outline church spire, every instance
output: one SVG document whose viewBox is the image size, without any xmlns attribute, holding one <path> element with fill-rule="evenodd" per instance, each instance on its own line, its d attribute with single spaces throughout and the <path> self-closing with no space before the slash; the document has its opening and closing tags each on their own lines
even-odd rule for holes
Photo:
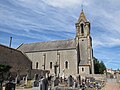
<svg viewBox="0 0 120 90">
<path fill-rule="evenodd" d="M 87 37 L 90 33 L 90 24 L 87 20 L 83 10 L 83 8 L 80 14 L 79 18 L 76 24 L 75 23 L 76 27 L 76 37 L 80 38 L 85 37 Z"/>
<path fill-rule="evenodd" d="M 80 23 L 82 21 L 87 22 L 87 20 L 83 10 L 83 7 L 78 20 L 77 23 Z"/>
</svg>

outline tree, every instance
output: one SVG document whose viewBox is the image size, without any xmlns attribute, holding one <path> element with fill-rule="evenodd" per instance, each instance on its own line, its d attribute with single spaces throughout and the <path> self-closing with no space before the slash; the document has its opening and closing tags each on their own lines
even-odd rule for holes
<svg viewBox="0 0 120 90">
<path fill-rule="evenodd" d="M 7 65 L 4 65 L 0 64 L 0 90 L 2 90 L 2 84 L 5 78 L 5 74 L 10 70 L 11 66 Z"/>
<path fill-rule="evenodd" d="M 95 74 L 104 74 L 104 71 L 106 71 L 106 67 L 103 62 L 102 60 L 101 62 L 96 58 L 95 57 L 93 58 L 94 64 L 94 70 Z"/>
<path fill-rule="evenodd" d="M 100 63 L 100 74 L 104 74 L 104 71 L 106 71 L 106 67 L 104 63 L 103 62 L 102 60 Z"/>
</svg>

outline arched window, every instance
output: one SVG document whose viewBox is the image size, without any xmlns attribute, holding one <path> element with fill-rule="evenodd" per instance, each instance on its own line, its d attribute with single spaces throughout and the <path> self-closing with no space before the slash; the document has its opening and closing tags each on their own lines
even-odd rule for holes
<svg viewBox="0 0 120 90">
<path fill-rule="evenodd" d="M 38 69 L 38 62 L 36 62 L 36 69 Z"/>
<path fill-rule="evenodd" d="M 84 31 L 84 24 L 82 22 L 81 27 L 81 32 L 83 35 Z"/>
<path fill-rule="evenodd" d="M 52 62 L 50 62 L 50 69 L 52 69 Z"/>
<path fill-rule="evenodd" d="M 66 61 L 65 64 L 65 68 L 68 69 L 68 61 Z"/>
<path fill-rule="evenodd" d="M 82 68 L 82 71 L 84 71 L 84 68 Z"/>
</svg>

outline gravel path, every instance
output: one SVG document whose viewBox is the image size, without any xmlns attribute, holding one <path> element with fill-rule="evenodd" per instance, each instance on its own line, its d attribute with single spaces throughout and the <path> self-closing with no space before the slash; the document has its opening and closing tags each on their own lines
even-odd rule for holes
<svg viewBox="0 0 120 90">
<path fill-rule="evenodd" d="M 107 83 L 103 89 L 101 90 L 120 90 L 120 83 Z"/>
</svg>

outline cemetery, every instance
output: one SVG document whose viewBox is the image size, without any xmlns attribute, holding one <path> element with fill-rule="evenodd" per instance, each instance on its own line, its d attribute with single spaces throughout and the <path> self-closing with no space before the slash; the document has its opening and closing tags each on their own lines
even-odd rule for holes
<svg viewBox="0 0 120 90">
<path fill-rule="evenodd" d="M 19 16 L 15 15 L 11 16 L 13 17 L 17 16 L 19 20 L 25 23 L 26 21 L 25 27 L 20 29 L 20 27 L 21 27 L 25 26 L 22 24 L 17 26 L 17 24 L 13 25 L 10 24 L 10 27 L 6 23 L 6 21 L 2 22 L 3 27 L 3 30 L 9 29 L 9 28 L 14 31 L 15 25 L 20 32 L 20 30 L 24 30 L 30 35 L 25 35 L 23 31 L 21 35 L 17 34 L 9 33 L 12 35 L 12 34 L 16 37 L 20 37 L 21 39 L 20 39 L 22 43 L 19 43 L 20 44 L 17 48 L 13 48 L 11 47 L 12 43 L 12 37 L 10 37 L 10 42 L 9 47 L 4 45 L 0 44 L 0 90 L 103 90 L 103 89 L 107 84 L 107 82 L 120 84 L 120 70 L 116 71 L 111 69 L 109 70 L 109 75 L 103 62 L 96 59 L 93 53 L 93 48 L 92 41 L 95 39 L 92 39 L 91 33 L 91 29 L 92 29 L 90 21 L 87 19 L 83 9 L 83 7 L 74 28 L 76 32 L 74 38 L 71 38 L 71 35 L 75 32 L 65 31 L 60 30 L 60 32 L 56 33 L 56 29 L 61 29 L 61 27 L 68 26 L 69 22 L 73 22 L 72 19 L 68 20 L 63 19 L 65 18 L 60 18 L 61 20 L 57 19 L 57 16 L 53 18 L 49 17 L 48 20 L 45 16 L 43 12 L 40 13 L 36 12 L 38 10 L 29 10 L 32 7 L 31 4 L 28 10 L 28 12 L 29 16 L 31 16 L 30 12 L 34 11 L 35 15 L 39 14 L 44 16 L 38 18 L 37 16 L 35 22 L 35 23 L 29 23 L 31 22 L 23 19 L 26 17 L 27 13 L 26 14 L 27 8 L 25 8 L 26 11 L 21 13 L 20 14 Z M 52 42 L 51 38 L 46 38 L 46 36 L 50 36 L 50 33 L 53 38 L 57 38 L 57 40 L 53 41 Z M 59 25 L 59 22 L 62 22 L 62 25 L 61 25 L 54 30 L 54 29 L 57 24 Z M 96 43 L 100 46 L 104 46 L 101 41 Z M 52 27 L 54 19 L 56 19 L 57 23 L 53 26 Z M 10 2 L 14 1 L 15 2 L 19 1 L 20 4 L 20 0 L 7 0 Z M 64 38 L 68 40 L 59 40 L 60 37 L 66 37 Z M 62 26 L 64 20 L 67 21 L 66 25 Z M 34 39 L 32 42 L 28 42 L 29 40 L 27 40 L 28 36 L 30 40 Z M 18 23 L 17 19 L 16 21 L 13 19 L 8 19 L 8 21 L 12 20 Z M 54 13 L 48 13 L 46 16 L 50 16 L 49 14 L 54 15 Z M 12 15 L 11 8 L 10 10 L 6 10 L 5 12 L 10 11 L 10 15 L 11 13 Z M 22 13 L 24 14 L 24 18 L 20 18 Z M 37 21 L 36 20 L 39 20 L 40 25 L 36 23 Z M 116 42 L 115 38 L 111 39 L 109 39 Z M 53 9 L 48 9 L 52 11 L 58 11 Z M 23 43 L 22 39 L 28 41 Z M 23 11 L 24 6 L 22 9 L 16 11 Z M 73 18 L 73 20 L 77 17 L 75 16 L 70 18 Z M 37 32 L 40 28 L 41 31 L 39 33 Z M 110 64 L 111 60 L 109 61 L 105 60 Z M 33 36 L 32 32 L 36 32 Z M 103 43 L 106 45 L 105 46 L 110 44 L 107 42 L 109 44 Z M 14 3 L 10 5 L 13 7 Z M 65 33 L 67 33 L 62 35 L 62 34 L 59 33 Z M 39 6 L 43 6 L 41 3 Z M 6 6 L 2 6 L 3 9 Z M 39 38 L 34 35 L 39 36 L 40 40 Z M 102 38 L 105 35 L 101 35 Z M 68 36 L 71 39 L 67 39 Z M 15 38 L 19 42 L 19 39 Z M 49 41 L 43 39 L 45 39 L 51 40 Z M 21 0 L 21 2 L 23 1 L 24 2 L 25 0 Z M 19 5 L 22 6 L 23 3 Z M 10 28 L 13 26 L 14 26 L 14 28 Z M 108 40 L 105 39 L 105 41 L 109 41 Z M 30 17 L 31 18 L 32 20 L 35 16 L 32 18 Z M 97 25 L 95 27 L 100 25 L 95 24 Z M 26 2 L 30 1 L 26 0 Z M 44 0 L 40 1 L 44 2 Z M 47 22 L 49 22 L 48 26 Z M 109 51 L 107 46 L 107 50 Z M 70 16 L 69 14 L 67 17 Z M 4 25 L 5 22 L 5 27 Z M 42 25 L 43 22 L 43 27 Z"/>
<path fill-rule="evenodd" d="M 28 76 L 23 77 L 23 79 L 18 82 L 18 76 L 14 79 L 11 77 L 8 82 L 7 80 L 4 85 L 4 89 L 2 90 L 25 90 L 23 89 L 27 90 L 25 89 L 30 90 L 94 90 L 98 89 L 96 90 L 101 90 L 102 86 L 103 88 L 105 84 L 105 81 L 95 80 L 95 78 L 91 77 L 85 77 L 85 79 L 82 79 L 80 75 L 79 76 L 75 78 L 71 75 L 70 75 L 67 77 L 61 77 L 54 75 L 56 76 L 48 76 L 50 75 L 45 76 L 47 75 L 43 76 L 35 75 L 33 80 L 28 80 Z"/>
<path fill-rule="evenodd" d="M 11 76 L 7 78 L 9 79 L 4 80 L 2 85 L 3 87 L 3 89 L 0 89 L 1 90 L 103 90 L 105 89 L 101 89 L 105 87 L 107 82 L 117 82 L 115 81 L 119 82 L 120 75 L 118 74 L 116 74 L 116 78 L 110 79 L 108 79 L 106 75 L 102 74 L 103 75 L 97 74 L 95 74 L 85 75 L 84 78 L 82 74 L 77 75 L 76 77 L 71 75 L 67 76 L 66 77 L 64 73 L 63 74 L 64 76 L 62 77 L 61 77 L 55 72 L 54 71 L 54 75 L 48 74 L 51 73 L 48 70 L 44 71 L 44 73 L 34 74 L 33 79 L 32 77 L 30 78 L 29 74 L 24 75 L 20 76 L 18 73 L 16 76 Z"/>
</svg>

